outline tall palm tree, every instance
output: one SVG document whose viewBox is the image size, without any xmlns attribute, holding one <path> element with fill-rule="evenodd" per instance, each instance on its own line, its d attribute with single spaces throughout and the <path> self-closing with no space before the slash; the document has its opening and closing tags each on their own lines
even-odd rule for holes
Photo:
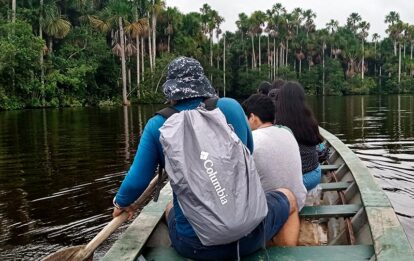
<svg viewBox="0 0 414 261">
<path fill-rule="evenodd" d="M 115 46 L 119 55 L 121 59 L 122 89 L 123 105 L 129 105 L 130 103 L 127 97 L 127 86 L 126 65 L 125 46 L 124 23 L 127 19 L 130 12 L 131 7 L 129 3 L 125 0 L 111 0 L 103 11 L 102 15 L 104 19 L 100 19 L 95 16 L 90 16 L 89 19 L 93 27 L 105 33 L 109 32 L 112 28 L 117 30 L 119 37 L 116 37 L 118 42 Z"/>
<path fill-rule="evenodd" d="M 346 23 L 347 28 L 353 32 L 356 35 L 358 27 L 358 23 L 362 20 L 361 16 L 357 13 L 353 12 L 354 13 L 351 13 L 347 19 L 347 25 Z"/>
<path fill-rule="evenodd" d="M 152 0 L 152 38 L 153 64 L 155 68 L 156 50 L 156 35 L 157 21 L 157 17 L 161 11 L 165 8 L 165 2 L 162 0 Z"/>
<path fill-rule="evenodd" d="M 385 18 L 384 22 L 389 24 L 387 31 L 391 31 L 391 27 L 392 27 L 397 23 L 400 21 L 400 17 L 399 13 L 395 12 L 396 11 L 392 11 L 387 15 L 386 14 Z M 393 39 L 394 49 L 394 56 L 398 55 L 397 54 L 397 43 L 396 39 Z"/>
<path fill-rule="evenodd" d="M 318 38 L 320 42 L 321 46 L 322 54 L 322 94 L 325 95 L 325 55 L 326 43 L 329 37 L 329 32 L 327 29 L 323 29 L 318 32 Z"/>
<path fill-rule="evenodd" d="M 335 45 L 335 40 L 334 35 L 337 30 L 338 30 L 339 22 L 336 20 L 332 19 L 327 23 L 326 24 L 327 30 L 329 31 L 331 38 L 331 42 L 330 47 L 331 45 L 330 52 L 330 57 L 332 57 L 333 51 L 333 49 Z"/>
<path fill-rule="evenodd" d="M 239 20 L 236 21 L 236 24 L 241 35 L 241 41 L 244 55 L 246 64 L 246 71 L 248 67 L 248 65 L 247 52 L 245 48 L 245 45 L 244 36 L 246 36 L 249 30 L 249 21 L 248 17 L 245 13 L 241 13 L 237 16 L 239 16 Z"/>
<path fill-rule="evenodd" d="M 315 13 L 310 9 L 307 10 L 303 12 L 303 16 L 305 20 L 305 24 L 307 40 L 309 37 L 309 32 L 314 31 L 316 27 L 315 28 L 314 20 L 316 17 L 316 13 Z"/>
<path fill-rule="evenodd" d="M 139 15 L 137 10 L 136 9 L 135 21 L 126 26 L 125 29 L 126 32 L 131 35 L 132 38 L 135 38 L 136 58 L 136 65 L 137 87 L 137 97 L 139 98 L 141 97 L 140 82 L 140 74 L 141 76 L 140 67 L 141 67 L 140 62 L 140 52 L 144 52 L 146 50 L 140 50 L 140 40 L 143 36 L 147 30 L 149 22 L 147 17 L 139 18 Z"/>
<path fill-rule="evenodd" d="M 263 31 L 263 27 L 266 20 L 266 16 L 264 12 L 260 11 L 256 11 L 252 14 L 251 18 L 253 29 L 255 33 L 254 32 L 255 37 L 257 34 L 259 39 L 258 46 L 258 58 L 259 70 L 261 70 L 261 35 Z"/>
<path fill-rule="evenodd" d="M 364 79 L 365 65 L 365 55 L 364 44 L 365 40 L 368 35 L 368 31 L 370 28 L 370 23 L 369 23 L 365 21 L 361 21 L 358 26 L 360 30 L 359 34 L 358 34 L 361 39 L 362 43 L 362 53 L 361 72 L 361 76 L 362 80 Z"/>
<path fill-rule="evenodd" d="M 49 45 L 48 49 L 49 54 L 53 54 L 53 38 L 60 39 L 65 37 L 69 32 L 71 28 L 71 23 L 62 16 L 55 2 L 51 2 L 44 6 L 44 10 L 42 22 L 42 29 L 49 37 Z"/>
</svg>

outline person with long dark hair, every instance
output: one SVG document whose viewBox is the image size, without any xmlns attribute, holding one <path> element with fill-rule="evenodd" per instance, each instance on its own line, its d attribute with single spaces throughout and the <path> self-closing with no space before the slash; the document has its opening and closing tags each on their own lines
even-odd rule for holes
<svg viewBox="0 0 414 261">
<path fill-rule="evenodd" d="M 276 124 L 286 126 L 291 129 L 299 145 L 302 164 L 303 181 L 305 186 L 308 191 L 316 187 L 320 182 L 321 174 L 321 170 L 319 165 L 317 147 L 323 140 L 319 132 L 318 124 L 311 110 L 305 100 L 305 93 L 303 87 L 297 82 L 286 82 L 280 90 L 275 104 L 276 110 Z"/>
</svg>

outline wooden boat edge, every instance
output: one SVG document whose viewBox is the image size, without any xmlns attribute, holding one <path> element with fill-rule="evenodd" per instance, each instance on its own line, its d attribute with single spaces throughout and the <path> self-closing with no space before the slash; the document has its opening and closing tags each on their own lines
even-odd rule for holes
<svg viewBox="0 0 414 261">
<path fill-rule="evenodd" d="M 388 198 L 376 182 L 374 178 L 368 169 L 351 149 L 350 149 L 334 135 L 326 130 L 320 127 L 320 132 L 323 137 L 336 151 L 343 160 L 351 172 L 359 189 L 361 197 L 368 219 L 370 230 L 374 245 L 376 259 L 379 261 L 390 260 L 414 260 L 414 253 L 409 241 Z"/>
<path fill-rule="evenodd" d="M 336 152 L 344 161 L 347 168 L 351 171 L 360 192 L 362 201 L 367 215 L 371 234 L 373 240 L 376 260 L 382 261 L 387 260 L 414 260 L 414 252 L 388 198 L 378 185 L 368 169 L 354 153 L 334 135 L 320 127 L 321 134 L 330 145 L 335 148 Z M 102 260 L 133 260 L 137 259 L 151 234 L 159 222 L 163 217 L 165 205 L 172 199 L 172 190 L 168 183 L 162 190 L 158 202 L 151 202 L 143 209 L 141 213 L 115 243 L 103 258 Z M 137 236 L 138 231 L 140 236 Z"/>
</svg>

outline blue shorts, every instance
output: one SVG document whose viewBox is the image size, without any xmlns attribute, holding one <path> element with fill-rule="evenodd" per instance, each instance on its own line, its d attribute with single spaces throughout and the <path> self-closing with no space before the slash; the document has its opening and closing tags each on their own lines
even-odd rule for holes
<svg viewBox="0 0 414 261">
<path fill-rule="evenodd" d="M 278 191 L 266 193 L 266 197 L 268 208 L 268 213 L 264 220 L 248 235 L 235 242 L 223 245 L 209 246 L 204 246 L 198 238 L 199 237 L 188 237 L 177 234 L 174 208 L 172 208 L 167 218 L 170 238 L 172 243 L 172 247 L 181 255 L 187 258 L 198 260 L 213 260 L 232 259 L 237 258 L 238 254 L 241 256 L 245 256 L 251 254 L 265 246 L 266 242 L 273 238 L 279 231 L 288 219 L 290 208 L 289 202 L 285 194 Z M 239 254 L 238 249 L 237 244 L 239 244 Z"/>
<path fill-rule="evenodd" d="M 321 181 L 321 169 L 320 164 L 317 168 L 304 174 L 303 177 L 303 181 L 305 188 L 306 186 L 307 191 L 309 191 L 316 187 Z"/>
</svg>

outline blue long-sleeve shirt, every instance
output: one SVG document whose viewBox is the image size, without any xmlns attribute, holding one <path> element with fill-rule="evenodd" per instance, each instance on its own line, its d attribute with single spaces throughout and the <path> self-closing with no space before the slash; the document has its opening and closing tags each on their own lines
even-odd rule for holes
<svg viewBox="0 0 414 261">
<path fill-rule="evenodd" d="M 140 140 L 139 146 L 132 165 L 129 170 L 127 175 L 124 179 L 116 196 L 116 203 L 122 207 L 126 207 L 135 201 L 143 192 L 150 182 L 159 164 L 164 166 L 164 157 L 162 147 L 159 140 L 160 136 L 160 129 L 166 120 L 165 118 L 159 115 L 155 115 L 147 122 Z M 239 103 L 233 99 L 227 98 L 220 98 L 217 103 L 217 107 L 222 111 L 226 118 L 228 124 L 232 125 L 235 132 L 241 140 L 248 148 L 253 153 L 253 143 L 252 134 L 244 113 Z M 175 194 L 173 194 L 173 203 L 176 216 L 177 230 L 178 233 L 185 236 L 195 236 L 195 233 L 188 221 L 185 217 L 177 201 Z M 196 98 L 178 103 L 175 107 L 178 111 L 194 109 L 202 102 L 202 98 Z"/>
</svg>

